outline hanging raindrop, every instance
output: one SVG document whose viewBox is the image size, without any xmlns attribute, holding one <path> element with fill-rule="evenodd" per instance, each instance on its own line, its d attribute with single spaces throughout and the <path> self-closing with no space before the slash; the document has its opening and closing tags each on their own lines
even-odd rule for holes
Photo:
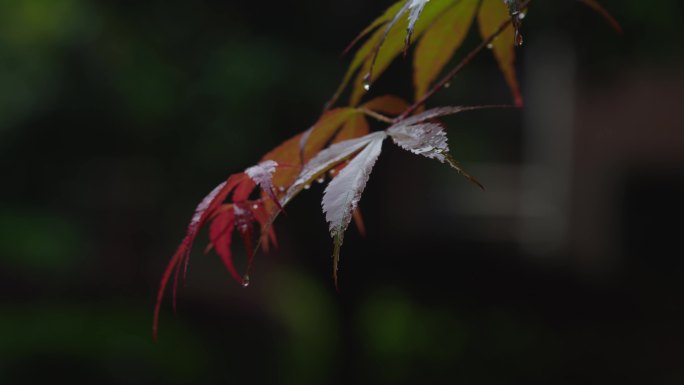
<svg viewBox="0 0 684 385">
<path fill-rule="evenodd" d="M 519 47 L 523 45 L 523 37 L 521 33 L 516 28 L 515 35 L 515 45 Z"/>
<path fill-rule="evenodd" d="M 243 288 L 247 288 L 250 284 L 250 278 L 249 274 L 245 274 L 243 277 L 242 282 L 241 284 Z"/>
<path fill-rule="evenodd" d="M 363 79 L 363 87 L 365 91 L 369 91 L 371 86 L 371 74 L 370 72 L 366 74 Z"/>
</svg>

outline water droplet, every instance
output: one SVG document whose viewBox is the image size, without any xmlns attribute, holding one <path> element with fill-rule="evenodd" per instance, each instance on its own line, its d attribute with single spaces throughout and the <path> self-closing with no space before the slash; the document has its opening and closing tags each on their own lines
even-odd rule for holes
<svg viewBox="0 0 684 385">
<path fill-rule="evenodd" d="M 523 12 L 520 12 L 518 15 L 518 19 L 523 20 L 526 16 L 527 15 Z"/>
<path fill-rule="evenodd" d="M 370 72 L 366 74 L 363 79 L 363 87 L 365 91 L 369 91 L 371 86 L 371 76 Z"/>
<path fill-rule="evenodd" d="M 306 186 L 305 184 L 303 188 L 306 190 L 309 190 L 311 186 L 309 184 L 306 184 Z"/>
<path fill-rule="evenodd" d="M 491 43 L 487 44 L 487 49 L 491 49 L 489 50 L 493 49 L 493 45 L 494 44 Z"/>
<path fill-rule="evenodd" d="M 337 170 L 335 169 L 331 169 L 329 173 L 332 178 L 337 172 Z"/>
<path fill-rule="evenodd" d="M 515 43 L 518 47 L 523 45 L 523 37 L 521 33 L 517 30 L 515 32 Z"/>
<path fill-rule="evenodd" d="M 247 288 L 250 284 L 250 278 L 249 274 L 245 274 L 243 277 L 242 282 L 241 284 L 243 288 Z"/>
<path fill-rule="evenodd" d="M 284 192 L 285 190 L 286 189 L 282 186 L 281 186 L 277 189 L 281 192 Z"/>
<path fill-rule="evenodd" d="M 258 209 L 259 207 L 259 205 L 257 204 L 255 204 L 251 207 L 254 209 Z"/>
<path fill-rule="evenodd" d="M 444 88 L 450 88 L 451 86 L 451 82 L 448 82 L 444 84 Z"/>
<path fill-rule="evenodd" d="M 318 184 L 319 183 L 323 183 L 325 182 L 325 178 L 323 177 L 321 177 L 317 179 Z"/>
</svg>

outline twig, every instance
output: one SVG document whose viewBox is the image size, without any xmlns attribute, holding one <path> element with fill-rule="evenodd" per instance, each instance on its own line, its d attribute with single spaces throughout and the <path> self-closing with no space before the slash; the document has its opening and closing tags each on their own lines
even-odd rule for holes
<svg viewBox="0 0 684 385">
<path fill-rule="evenodd" d="M 357 110 L 364 114 L 377 120 L 386 123 L 391 124 L 395 121 L 393 119 L 389 117 L 363 107 L 361 107 L 357 109 Z"/>
</svg>

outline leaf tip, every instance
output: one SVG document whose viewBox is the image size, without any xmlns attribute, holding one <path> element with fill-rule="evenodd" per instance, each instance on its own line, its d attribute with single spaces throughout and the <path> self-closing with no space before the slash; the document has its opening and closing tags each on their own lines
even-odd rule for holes
<svg viewBox="0 0 684 385">
<path fill-rule="evenodd" d="M 333 279 L 335 288 L 338 293 L 339 289 L 338 271 L 339 267 L 340 251 L 342 243 L 342 236 L 339 231 L 335 234 L 334 239 L 333 264 Z"/>
</svg>

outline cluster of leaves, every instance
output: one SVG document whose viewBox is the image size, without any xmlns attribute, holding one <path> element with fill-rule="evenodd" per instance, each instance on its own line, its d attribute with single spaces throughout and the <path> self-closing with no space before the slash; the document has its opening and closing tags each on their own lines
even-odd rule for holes
<svg viewBox="0 0 684 385">
<path fill-rule="evenodd" d="M 444 128 L 436 119 L 444 116 L 488 106 L 467 107 L 453 106 L 424 110 L 424 104 L 434 93 L 447 84 L 477 54 L 486 48 L 490 48 L 512 93 L 514 104 L 520 107 L 523 102 L 515 71 L 515 47 L 522 44 L 522 36 L 519 30 L 530 0 L 400 0 L 374 21 L 355 39 L 347 50 L 358 44 L 358 48 L 340 85 L 317 122 L 307 130 L 287 140 L 264 156 L 257 165 L 230 176 L 203 199 L 196 209 L 183 240 L 164 271 L 157 297 L 153 329 L 156 337 L 159 314 L 164 292 L 173 278 L 173 305 L 175 310 L 177 288 L 180 281 L 185 279 L 191 249 L 200 229 L 209 226 L 209 244 L 205 251 L 215 250 L 234 279 L 245 287 L 249 284 L 249 273 L 255 251 L 260 248 L 266 252 L 278 242 L 272 224 L 292 199 L 316 181 L 330 180 L 323 195 L 322 206 L 334 242 L 333 275 L 336 287 L 340 250 L 347 227 L 354 218 L 360 231 L 364 228 L 358 208 L 358 204 L 385 139 L 390 138 L 400 148 L 447 164 L 478 186 L 483 186 L 464 171 L 450 155 Z M 405 55 L 412 44 L 416 45 L 413 57 L 414 104 L 409 103 L 396 96 L 386 95 L 363 101 L 373 83 L 398 56 Z M 472 25 L 476 22 L 483 41 L 465 56 L 461 62 L 438 81 L 439 76 L 461 46 Z M 238 233 L 244 244 L 248 258 L 246 273 L 240 274 L 233 263 L 232 242 L 234 232 Z M 370 133 L 369 117 L 388 125 L 386 129 Z M 594 0 L 580 0 L 608 17 L 608 13 Z M 334 107 L 345 90 L 350 96 L 346 107 Z M 259 235 L 255 236 L 255 226 L 259 227 Z"/>
</svg>

